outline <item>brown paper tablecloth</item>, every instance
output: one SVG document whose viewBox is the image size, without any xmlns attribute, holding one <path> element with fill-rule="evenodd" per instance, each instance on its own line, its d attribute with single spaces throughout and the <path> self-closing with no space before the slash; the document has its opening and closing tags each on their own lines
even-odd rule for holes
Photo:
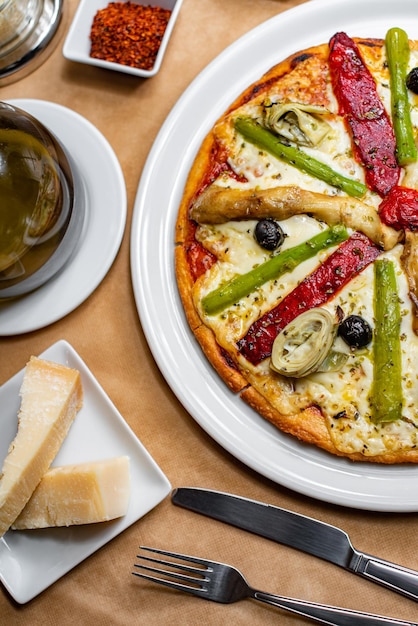
<svg viewBox="0 0 418 626">
<path fill-rule="evenodd" d="M 162 377 L 147 346 L 136 311 L 130 279 L 129 244 L 132 210 L 139 179 L 151 145 L 171 108 L 196 75 L 227 46 L 256 25 L 302 2 L 271 0 L 184 0 L 160 73 L 149 81 L 70 62 L 62 57 L 63 41 L 78 0 L 65 0 L 66 24 L 53 52 L 39 68 L 17 82 L 0 88 L 0 98 L 42 98 L 72 108 L 97 126 L 112 145 L 123 168 L 128 194 L 128 221 L 120 252 L 103 282 L 80 307 L 60 321 L 36 332 L 0 339 L 0 385 L 23 367 L 31 354 L 39 354 L 59 339 L 66 339 L 78 351 L 128 423 L 168 477 L 173 486 L 192 485 L 233 492 L 298 511 L 346 529 L 357 548 L 418 570 L 418 514 L 388 514 L 368 512 L 323 503 L 300 495 L 270 481 L 244 466 L 212 440 L 183 408 Z M 207 602 L 139 581 L 130 574 L 138 544 L 154 545 L 228 562 L 242 569 L 255 588 L 407 619 L 418 619 L 418 604 L 315 558 L 173 506 L 167 497 L 160 505 L 25 606 L 16 605 L 4 589 L 0 589 L 0 623 L 6 625 L 76 625 L 183 624 L 306 624 L 305 620 L 249 600 L 227 606 Z"/>
</svg>

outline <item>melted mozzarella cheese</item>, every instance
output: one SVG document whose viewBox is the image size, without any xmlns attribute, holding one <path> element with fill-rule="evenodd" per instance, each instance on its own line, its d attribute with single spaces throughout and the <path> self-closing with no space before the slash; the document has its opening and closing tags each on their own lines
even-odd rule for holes
<svg viewBox="0 0 418 626">
<path fill-rule="evenodd" d="M 212 328 L 220 345 L 227 348 L 236 343 L 250 325 L 264 313 L 272 308 L 308 274 L 319 265 L 319 257 L 314 257 L 302 263 L 291 273 L 265 284 L 217 316 L 207 316 L 200 305 L 202 298 L 225 282 L 239 274 L 243 274 L 269 259 L 271 255 L 257 244 L 253 234 L 256 222 L 251 220 L 243 222 L 230 222 L 220 225 L 199 227 L 196 237 L 210 250 L 221 259 L 194 284 L 195 305 L 205 323 Z M 281 249 L 284 250 L 299 244 L 325 229 L 323 224 L 302 214 L 281 222 L 281 227 L 287 236 Z"/>
<path fill-rule="evenodd" d="M 269 397 L 278 410 L 291 413 L 304 406 L 319 405 L 327 419 L 331 436 L 337 448 L 347 453 L 360 452 L 366 455 L 374 455 L 402 448 L 408 448 L 418 444 L 418 383 L 415 365 L 418 355 L 418 338 L 412 330 L 411 315 L 407 281 L 400 267 L 401 245 L 384 255 L 396 262 L 399 295 L 402 308 L 401 340 L 403 373 L 404 419 L 389 424 L 375 425 L 370 420 L 369 397 L 373 376 L 372 344 L 366 349 L 352 353 L 341 338 L 337 338 L 334 349 L 348 353 L 348 360 L 341 370 L 335 372 L 317 373 L 294 381 L 294 397 L 291 403 L 283 404 L 283 381 L 270 371 L 270 358 L 254 368 L 236 352 L 240 363 L 250 374 L 269 386 Z M 199 227 L 199 237 L 209 249 L 215 249 L 222 240 L 223 256 L 195 285 L 195 302 L 206 325 L 212 328 L 220 345 L 230 350 L 260 316 L 271 309 L 323 260 L 325 253 L 302 263 L 292 272 L 275 281 L 270 281 L 218 315 L 206 316 L 199 303 L 205 295 L 235 275 L 245 273 L 269 258 L 269 254 L 258 245 L 253 236 L 256 221 L 243 222 L 230 222 L 221 225 Z M 374 327 L 373 295 L 374 285 L 374 265 L 370 265 L 323 307 L 333 313 L 340 306 L 345 315 L 356 314 L 362 316 Z M 324 226 L 308 216 L 294 216 L 280 224 L 287 236 L 282 249 L 296 245 L 319 232 Z M 272 378 L 275 389 L 266 381 Z"/>
</svg>

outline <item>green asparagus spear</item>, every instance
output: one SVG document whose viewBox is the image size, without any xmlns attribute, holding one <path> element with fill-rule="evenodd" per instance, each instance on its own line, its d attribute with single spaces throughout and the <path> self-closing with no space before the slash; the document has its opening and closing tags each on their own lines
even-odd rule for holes
<svg viewBox="0 0 418 626">
<path fill-rule="evenodd" d="M 417 160 L 417 151 L 415 143 L 413 126 L 411 121 L 410 110 L 406 80 L 410 51 L 408 37 L 404 30 L 397 28 L 391 28 L 387 33 L 385 38 L 386 50 L 390 74 L 392 118 L 396 140 L 397 149 L 396 150 L 398 163 L 402 166 Z"/>
<path fill-rule="evenodd" d="M 387 259 L 383 259 L 375 261 L 375 292 L 374 305 L 375 325 L 373 350 L 374 366 L 374 375 L 371 393 L 371 418 L 374 423 L 389 422 L 400 419 L 402 412 L 401 359 L 400 334 L 400 306 L 397 290 L 395 270 L 393 262 Z"/>
<path fill-rule="evenodd" d="M 316 255 L 319 251 L 335 245 L 348 238 L 348 234 L 344 225 L 337 225 L 322 232 L 303 243 L 286 250 L 263 263 L 243 275 L 238 275 L 211 292 L 202 299 L 202 307 L 206 314 L 215 315 L 238 301 L 268 281 L 279 277 L 285 273 L 292 271 L 298 264 Z"/>
<path fill-rule="evenodd" d="M 238 117 L 235 121 L 235 129 L 247 140 L 260 148 L 269 152 L 274 156 L 319 179 L 345 192 L 350 196 L 361 197 L 366 193 L 367 189 L 366 185 L 356 180 L 350 179 L 335 171 L 327 165 L 315 159 L 299 149 L 295 147 L 281 143 L 280 139 L 274 134 L 249 117 Z"/>
</svg>

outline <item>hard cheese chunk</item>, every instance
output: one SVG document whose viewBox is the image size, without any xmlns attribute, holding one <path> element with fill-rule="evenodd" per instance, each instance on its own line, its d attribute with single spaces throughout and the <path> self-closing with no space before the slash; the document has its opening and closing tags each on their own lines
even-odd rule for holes
<svg viewBox="0 0 418 626">
<path fill-rule="evenodd" d="M 21 404 L 18 419 L 18 430 L 15 438 L 11 444 L 3 465 L 0 483 L 0 537 L 6 532 L 25 506 L 59 450 L 82 403 L 82 388 L 80 374 L 74 369 L 58 364 L 32 357 L 26 367 L 23 381 L 20 392 Z"/>
<path fill-rule="evenodd" d="M 106 460 L 52 468 L 46 473 L 24 509 L 13 525 L 12 529 L 31 529 L 55 526 L 66 526 L 108 521 L 125 515 L 128 507 L 130 494 L 130 482 L 129 457 L 123 456 Z"/>
</svg>

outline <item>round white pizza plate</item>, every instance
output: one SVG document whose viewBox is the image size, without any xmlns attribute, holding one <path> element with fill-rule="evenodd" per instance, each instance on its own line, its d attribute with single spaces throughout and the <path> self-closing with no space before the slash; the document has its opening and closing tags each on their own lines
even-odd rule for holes
<svg viewBox="0 0 418 626">
<path fill-rule="evenodd" d="M 305 495 L 336 504 L 376 511 L 418 511 L 418 466 L 384 466 L 366 463 L 352 463 L 303 444 L 279 432 L 229 391 L 204 357 L 187 324 L 177 290 L 174 269 L 174 231 L 177 212 L 187 174 L 202 140 L 215 121 L 240 92 L 272 66 L 292 53 L 311 45 L 327 42 L 334 33 L 342 30 L 351 36 L 383 37 L 389 27 L 403 27 L 411 38 L 418 38 L 417 0 L 327 0 L 311 0 L 260 25 L 229 47 L 198 76 L 182 96 L 163 125 L 151 151 L 142 175 L 135 203 L 131 238 L 131 270 L 137 308 L 151 351 L 168 383 L 180 401 L 200 426 L 236 458 L 269 479 Z"/>
</svg>

